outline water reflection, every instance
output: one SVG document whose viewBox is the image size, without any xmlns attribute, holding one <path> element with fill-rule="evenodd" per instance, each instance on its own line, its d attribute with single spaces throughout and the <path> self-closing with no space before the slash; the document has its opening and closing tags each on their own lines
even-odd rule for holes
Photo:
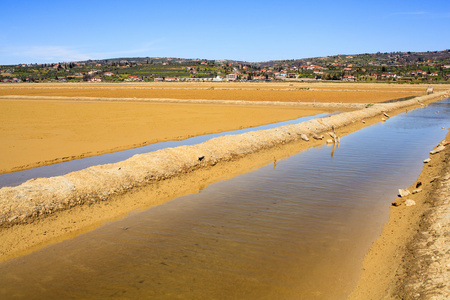
<svg viewBox="0 0 450 300">
<path fill-rule="evenodd" d="M 94 231 L 23 257 L 0 263 L 0 296 L 19 295 L 30 299 L 35 298 L 57 299 L 74 297 L 88 299 L 106 298 L 191 299 L 345 299 L 356 281 L 362 259 L 386 220 L 388 208 L 399 187 L 409 186 L 417 177 L 430 148 L 444 138 L 447 131 L 440 128 L 450 124 L 449 101 L 431 106 L 427 108 L 415 110 L 343 137 L 342 144 L 319 147 L 269 164 L 261 169 L 210 185 L 196 194 L 184 196 L 102 227 Z M 434 114 L 437 109 L 443 113 Z"/>
</svg>

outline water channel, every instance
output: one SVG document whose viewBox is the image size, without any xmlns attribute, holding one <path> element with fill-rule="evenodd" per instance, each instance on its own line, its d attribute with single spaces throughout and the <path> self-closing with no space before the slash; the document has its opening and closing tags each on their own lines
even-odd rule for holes
<svg viewBox="0 0 450 300">
<path fill-rule="evenodd" d="M 445 137 L 450 123 L 450 100 L 446 99 L 392 118 L 343 137 L 338 148 L 323 145 L 292 156 L 254 171 L 211 184 L 198 193 L 184 196 L 108 224 L 73 239 L 49 246 L 31 254 L 0 263 L 0 299 L 14 296 L 29 299 L 67 299 L 71 298 L 94 299 L 115 298 L 138 299 L 345 299 L 356 283 L 364 256 L 387 220 L 390 204 L 397 195 L 397 189 L 410 186 L 418 176 L 429 151 Z"/>
<path fill-rule="evenodd" d="M 253 127 L 229 131 L 192 137 L 184 140 L 162 142 L 131 149 L 95 156 L 44 166 L 26 170 L 3 174 L 0 174 L 0 187 L 11 186 L 16 186 L 26 181 L 34 178 L 59 176 L 67 174 L 71 172 L 78 171 L 93 166 L 119 162 L 127 159 L 135 155 L 154 151 L 167 148 L 172 148 L 180 146 L 193 145 L 202 143 L 212 138 L 227 135 L 236 135 L 252 131 L 263 130 L 291 124 L 297 124 L 315 118 L 321 118 L 332 114 L 318 114 L 313 116 L 304 117 L 296 119 Z"/>
</svg>

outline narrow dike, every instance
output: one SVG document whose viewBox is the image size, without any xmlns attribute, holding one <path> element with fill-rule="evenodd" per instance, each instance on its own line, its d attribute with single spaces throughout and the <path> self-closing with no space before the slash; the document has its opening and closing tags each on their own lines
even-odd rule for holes
<svg viewBox="0 0 450 300">
<path fill-rule="evenodd" d="M 149 185 L 203 168 L 210 167 L 222 162 L 233 161 L 253 153 L 296 141 L 302 141 L 306 144 L 314 136 L 323 135 L 356 122 L 376 117 L 393 111 L 439 99 L 447 94 L 443 92 L 395 103 L 379 104 L 359 110 L 331 116 L 326 118 L 310 120 L 296 125 L 288 125 L 272 129 L 246 133 L 238 135 L 218 137 L 197 145 L 165 149 L 145 154 L 136 155 L 124 161 L 118 163 L 96 166 L 62 176 L 32 179 L 16 187 L 5 187 L 0 190 L 0 226 L 7 227 L 16 224 L 25 223 L 44 216 L 79 205 L 108 200 L 112 196 L 124 193 L 138 187 Z"/>
</svg>

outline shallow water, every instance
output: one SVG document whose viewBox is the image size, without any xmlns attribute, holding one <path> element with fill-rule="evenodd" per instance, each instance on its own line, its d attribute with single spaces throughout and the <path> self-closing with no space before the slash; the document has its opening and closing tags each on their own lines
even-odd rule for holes
<svg viewBox="0 0 450 300">
<path fill-rule="evenodd" d="M 268 129 L 291 124 L 297 124 L 311 119 L 324 117 L 331 114 L 320 114 L 311 116 L 280 122 L 254 127 L 237 130 L 199 136 L 177 141 L 171 141 L 156 143 L 132 149 L 74 160 L 35 168 L 11 173 L 0 174 L 0 187 L 11 186 L 16 186 L 30 179 L 41 177 L 50 177 L 63 175 L 90 167 L 102 164 L 116 163 L 127 159 L 137 154 L 141 154 L 167 148 L 172 148 L 180 146 L 191 145 L 202 143 L 212 138 L 227 135 L 235 135 L 253 131 Z"/>
<path fill-rule="evenodd" d="M 431 148 L 445 137 L 447 131 L 440 128 L 450 126 L 450 103 L 449 99 L 409 112 L 343 137 L 339 147 L 322 146 L 292 156 L 254 171 L 209 185 L 198 193 L 181 197 L 106 225 L 71 240 L 47 247 L 32 254 L 0 263 L 0 299 L 9 296 L 21 296 L 28 299 L 57 299 L 73 297 L 87 299 L 119 298 L 178 299 L 345 299 L 357 280 L 363 257 L 387 220 L 389 207 L 397 193 L 397 189 L 407 187 L 415 181 Z"/>
</svg>

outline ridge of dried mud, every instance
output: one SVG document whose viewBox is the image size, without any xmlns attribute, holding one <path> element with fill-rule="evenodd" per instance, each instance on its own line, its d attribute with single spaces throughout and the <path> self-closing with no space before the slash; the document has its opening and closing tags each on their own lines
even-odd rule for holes
<svg viewBox="0 0 450 300">
<path fill-rule="evenodd" d="M 32 179 L 16 187 L 5 187 L 0 190 L 0 225 L 3 227 L 24 222 L 78 205 L 107 200 L 109 196 L 123 193 L 134 188 L 163 180 L 207 166 L 213 166 L 219 162 L 233 160 L 258 151 L 301 139 L 302 135 L 312 136 L 326 133 L 335 129 L 394 110 L 420 103 L 443 96 L 444 92 L 431 95 L 418 97 L 411 100 L 400 102 L 374 105 L 370 107 L 355 111 L 343 113 L 325 118 L 315 119 L 295 125 L 288 125 L 277 128 L 231 136 L 218 137 L 197 145 L 165 149 L 145 154 L 136 155 L 122 162 L 96 166 L 62 176 Z"/>
</svg>

